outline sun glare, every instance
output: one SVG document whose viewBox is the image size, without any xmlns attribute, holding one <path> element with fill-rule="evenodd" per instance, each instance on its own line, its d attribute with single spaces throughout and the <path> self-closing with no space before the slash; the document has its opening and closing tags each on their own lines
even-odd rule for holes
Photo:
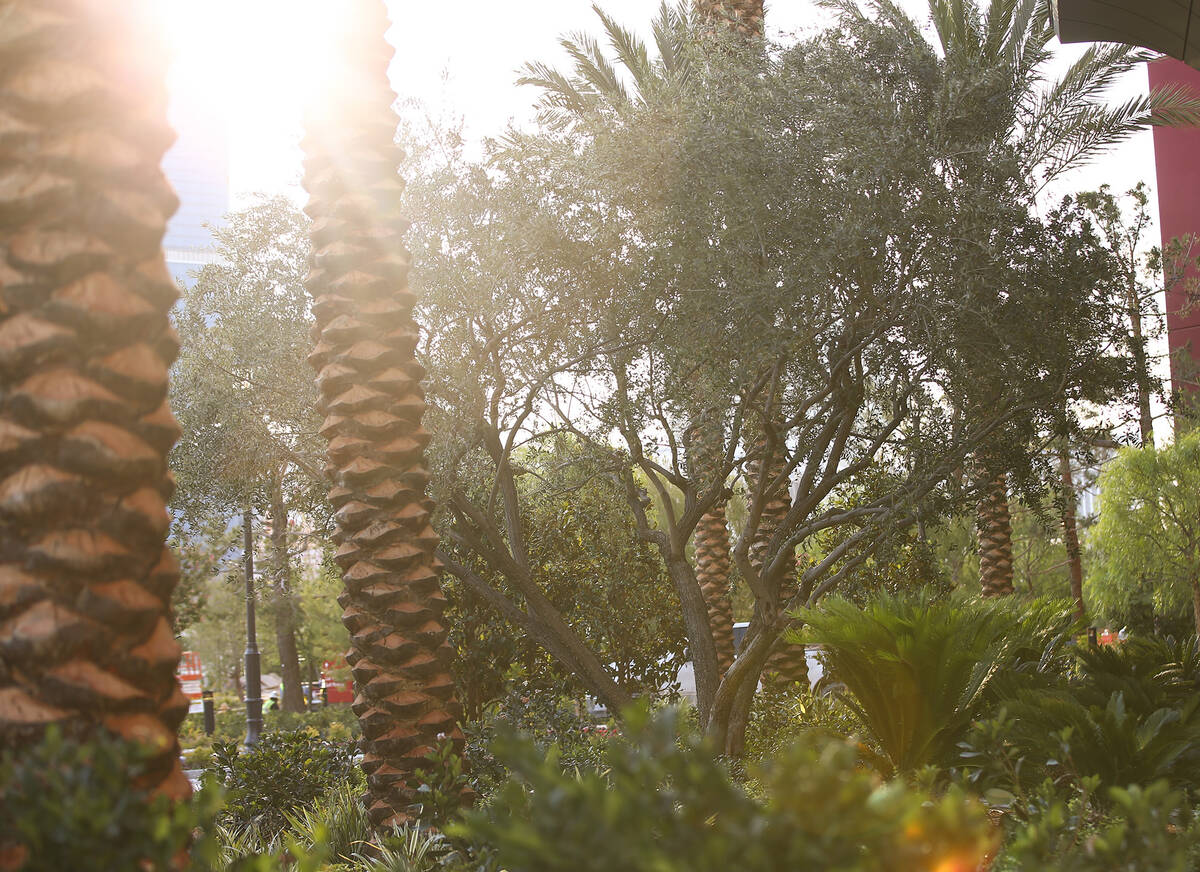
<svg viewBox="0 0 1200 872">
<path fill-rule="evenodd" d="M 226 126 L 237 174 L 244 176 L 241 187 L 257 187 L 256 178 L 271 179 L 263 185 L 278 183 L 281 162 L 290 166 L 295 155 L 286 153 L 296 142 L 307 96 L 326 79 L 329 67 L 331 17 L 339 4 L 334 0 L 161 0 L 159 8 L 171 58 L 169 85 L 177 112 L 180 105 L 203 106 L 206 115 Z"/>
</svg>

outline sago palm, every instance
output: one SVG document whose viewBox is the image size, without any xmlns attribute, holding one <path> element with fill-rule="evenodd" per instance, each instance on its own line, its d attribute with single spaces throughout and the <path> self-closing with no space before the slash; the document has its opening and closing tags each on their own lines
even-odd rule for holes
<svg viewBox="0 0 1200 872">
<path fill-rule="evenodd" d="M 892 0 L 875 0 L 870 7 L 900 34 L 935 59 L 933 66 L 940 71 L 941 122 L 930 130 L 947 156 L 944 169 L 949 180 L 960 185 L 997 171 L 999 155 L 1035 192 L 1132 134 L 1151 125 L 1194 125 L 1200 122 L 1200 98 L 1182 86 L 1164 87 L 1114 105 L 1104 101 L 1105 92 L 1123 75 L 1156 55 L 1128 45 L 1093 44 L 1057 79 L 1046 76 L 1055 34 L 1048 0 L 994 0 L 985 9 L 975 0 L 927 0 L 934 33 L 932 45 L 916 22 Z M 1012 593 L 1012 549 L 1005 476 L 992 469 L 986 473 L 978 520 L 983 594 Z M 861 23 L 866 19 L 856 0 L 827 0 L 848 23 Z"/>
<path fill-rule="evenodd" d="M 925 593 L 902 597 L 882 596 L 863 607 L 842 598 L 825 599 L 819 608 L 802 612 L 806 626 L 802 638 L 822 645 L 822 656 L 832 679 L 846 685 L 849 703 L 882 752 L 884 769 L 911 771 L 927 764 L 950 766 L 958 756 L 956 747 L 971 723 L 1020 686 L 1029 684 L 1029 673 L 1056 661 L 1074 623 L 1070 611 L 1046 603 L 1019 614 L 1002 601 L 935 599 Z"/>
<path fill-rule="evenodd" d="M 167 372 L 179 348 L 167 316 L 178 295 L 160 248 L 167 220 L 178 204 L 159 166 L 173 136 L 166 122 L 165 59 L 146 31 L 149 3 L 0 1 L 0 52 L 5 57 L 0 95 L 0 490 L 0 746 L 36 742 L 51 723 L 73 737 L 104 729 L 151 746 L 153 758 L 141 785 L 180 799 L 190 791 L 179 764 L 176 730 L 189 708 L 174 676 L 180 652 L 168 615 L 179 568 L 164 544 L 169 519 L 164 505 L 173 488 L 165 457 L 180 433 L 167 404 Z"/>
<path fill-rule="evenodd" d="M 393 95 L 386 73 L 393 53 L 383 37 L 389 24 L 383 0 L 353 0 L 341 6 L 338 63 L 311 115 L 305 139 L 305 186 L 311 196 L 306 210 L 312 218 L 313 268 L 307 280 L 320 339 L 310 357 L 322 396 L 331 502 L 335 510 L 337 554 L 346 588 L 339 598 L 352 646 L 348 656 L 358 693 L 353 708 L 362 726 L 370 819 L 377 828 L 409 821 L 417 796 L 410 780 L 443 738 L 461 750 L 460 710 L 452 678 L 440 581 L 424 457 L 428 435 L 420 426 L 425 407 L 421 383 L 424 373 L 414 357 L 419 332 L 411 314 L 416 299 L 408 286 L 409 257 L 401 240 L 408 224 L 397 212 L 401 191 Z"/>
</svg>

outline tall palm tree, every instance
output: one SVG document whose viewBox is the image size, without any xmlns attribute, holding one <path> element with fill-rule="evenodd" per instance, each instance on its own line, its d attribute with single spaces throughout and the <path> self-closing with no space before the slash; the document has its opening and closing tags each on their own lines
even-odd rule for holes
<svg viewBox="0 0 1200 872">
<path fill-rule="evenodd" d="M 9 0 L 0 4 L 0 51 L 5 59 L 0 109 L 0 472 L 0 747 L 35 742 L 52 723 L 79 738 L 104 729 L 154 749 L 142 785 L 174 799 L 188 796 L 189 784 L 180 767 L 176 731 L 189 706 L 174 677 L 180 653 L 167 608 L 179 568 L 164 544 L 169 519 L 164 505 L 173 487 L 165 456 L 180 433 L 166 402 L 168 370 L 179 347 L 167 316 L 178 295 L 160 248 L 167 220 L 179 205 L 159 166 L 173 138 L 166 122 L 165 58 L 146 30 L 148 3 L 55 3 Z"/>
<path fill-rule="evenodd" d="M 1007 493 L 1007 476 L 1001 474 L 985 485 L 979 500 L 977 518 L 978 551 L 980 566 L 981 595 L 986 598 L 1014 594 L 1011 517 Z"/>
<path fill-rule="evenodd" d="M 1048 0 L 993 0 L 984 11 L 976 0 L 928 0 L 933 30 L 932 46 L 917 23 L 892 0 L 880 0 L 871 7 L 913 43 L 937 56 L 943 101 L 953 109 L 950 122 L 930 133 L 942 140 L 947 155 L 946 172 L 960 182 L 970 183 L 971 177 L 994 165 L 993 155 L 1004 154 L 1035 192 L 1137 131 L 1156 124 L 1189 125 L 1200 123 L 1200 99 L 1183 87 L 1162 88 L 1112 106 L 1103 100 L 1105 92 L 1118 78 L 1155 54 L 1127 45 L 1093 44 L 1057 79 L 1045 78 L 1055 32 Z M 978 518 L 983 595 L 1012 593 L 1012 545 L 1005 475 L 990 470 Z M 847 20 L 864 20 L 856 0 L 828 0 Z"/>
<path fill-rule="evenodd" d="M 389 24 L 383 0 L 349 0 L 341 12 L 337 62 L 326 91 L 315 100 L 304 141 L 307 212 L 312 218 L 313 268 L 308 279 L 320 339 L 310 357 L 322 396 L 331 502 L 335 510 L 337 555 L 346 588 L 339 598 L 352 642 L 348 656 L 358 693 L 353 708 L 362 725 L 369 814 L 374 826 L 385 826 L 410 820 L 416 796 L 408 781 L 444 736 L 461 751 L 460 709 L 450 671 L 451 651 L 443 618 L 445 599 L 440 587 L 424 453 L 429 437 L 420 424 L 426 406 L 420 383 L 425 374 L 414 358 L 419 333 L 412 316 L 415 298 L 408 286 L 409 257 L 401 241 L 408 224 L 397 212 L 401 189 L 392 92 L 386 73 L 393 53 L 383 37 Z"/>
</svg>

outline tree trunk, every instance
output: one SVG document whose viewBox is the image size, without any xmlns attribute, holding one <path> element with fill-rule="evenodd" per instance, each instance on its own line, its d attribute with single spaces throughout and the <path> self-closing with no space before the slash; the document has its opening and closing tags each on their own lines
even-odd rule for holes
<svg viewBox="0 0 1200 872">
<path fill-rule="evenodd" d="M 393 140 L 397 124 L 387 70 L 393 53 L 383 37 L 389 24 L 383 0 L 353 0 L 342 5 L 338 19 L 338 61 L 309 120 L 304 143 L 308 213 L 313 219 L 313 269 L 308 279 L 320 341 L 309 358 L 316 369 L 325 419 L 321 432 L 328 440 L 329 499 L 335 508 L 337 555 L 346 587 L 339 599 L 352 640 L 348 656 L 358 693 L 353 707 L 362 727 L 370 820 L 377 828 L 411 821 L 418 796 L 408 782 L 415 770 L 431 766 L 426 756 L 446 736 L 461 754 L 464 741 L 458 722 L 461 712 L 450 671 L 451 651 L 443 618 L 445 599 L 440 587 L 424 453 L 429 437 L 420 424 L 426 406 L 420 383 L 425 374 L 414 358 L 419 332 L 411 314 L 416 300 L 407 281 L 410 260 L 401 240 L 408 223 L 398 214 L 400 153 Z"/>
<path fill-rule="evenodd" d="M 80 738 L 103 728 L 147 745 L 152 755 L 138 783 L 177 800 L 189 795 L 189 784 L 181 769 L 176 731 L 189 706 L 174 677 L 180 654 L 167 613 L 179 566 L 164 544 L 169 520 L 164 504 L 173 489 L 165 457 L 180 433 L 167 404 L 167 373 L 179 347 L 167 316 L 178 295 L 160 249 L 165 224 L 178 205 L 159 164 L 173 137 L 166 122 L 163 56 L 146 34 L 147 3 L 9 2 L 0 10 L 0 53 L 4 54 L 0 154 L 6 182 L 0 186 L 0 748 L 36 743 L 51 723 Z"/>
<path fill-rule="evenodd" d="M 759 626 L 753 621 L 741 652 L 719 685 L 708 718 L 703 720 L 707 736 L 726 755 L 737 756 L 742 753 L 749 711 L 765 664 L 777 636 L 777 630 Z"/>
<path fill-rule="evenodd" d="M 1070 574 L 1072 596 L 1076 605 L 1076 614 L 1081 620 L 1085 618 L 1086 612 L 1083 597 L 1083 574 L 1080 545 L 1077 532 L 1076 515 L 1076 494 L 1071 467 L 1069 451 L 1065 443 L 1060 449 L 1059 462 L 1062 496 L 1062 524 Z"/>
<path fill-rule="evenodd" d="M 718 675 L 723 676 L 734 660 L 733 615 L 730 586 L 730 541 L 724 501 L 703 515 L 697 526 L 695 537 L 696 559 L 696 575 L 708 607 L 710 626 L 717 654 Z"/>
<path fill-rule="evenodd" d="M 1011 520 L 1008 501 L 1006 475 L 1002 474 L 994 479 L 980 500 L 977 519 L 980 566 L 980 577 L 981 593 L 983 597 L 1009 595 L 1014 592 Z"/>
<path fill-rule="evenodd" d="M 694 534 L 695 556 L 695 574 L 707 605 L 710 628 L 716 650 L 718 678 L 724 675 L 734 658 L 733 615 L 730 588 L 730 539 L 726 516 L 726 502 L 721 498 L 700 518 Z M 694 415 L 694 422 L 686 435 L 688 472 L 695 486 L 703 492 L 724 483 L 722 474 L 724 467 L 724 435 L 719 416 L 703 412 Z"/>
<path fill-rule="evenodd" d="M 752 501 L 761 493 L 762 506 L 759 524 L 753 535 L 748 551 L 750 565 L 760 574 L 773 556 L 769 551 L 772 540 L 783 524 L 791 508 L 791 496 L 787 481 L 774 489 L 770 485 L 782 476 L 786 467 L 786 458 L 781 434 L 776 424 L 774 436 L 770 438 L 764 426 L 755 434 L 758 457 L 749 462 L 747 471 Z M 763 670 L 763 682 L 781 688 L 807 679 L 807 667 L 804 646 L 785 641 L 780 632 Z M 796 574 L 798 565 L 793 551 L 785 556 L 783 569 L 775 591 L 776 602 L 782 607 L 797 593 Z"/>
<path fill-rule="evenodd" d="M 288 513 L 283 498 L 281 479 L 277 477 L 272 483 L 271 510 L 271 538 L 273 585 L 273 614 L 278 652 L 280 657 L 283 683 L 280 705 L 284 712 L 302 712 L 306 710 L 296 637 L 298 609 L 291 587 L 291 573 L 287 527 Z"/>
<path fill-rule="evenodd" d="M 1128 314 L 1130 319 L 1132 338 L 1131 344 L 1135 367 L 1135 378 L 1138 400 L 1140 437 L 1143 446 L 1154 446 L 1153 421 L 1151 406 L 1151 376 L 1142 324 L 1142 314 L 1137 292 L 1136 279 L 1131 277 L 1127 293 Z"/>
</svg>

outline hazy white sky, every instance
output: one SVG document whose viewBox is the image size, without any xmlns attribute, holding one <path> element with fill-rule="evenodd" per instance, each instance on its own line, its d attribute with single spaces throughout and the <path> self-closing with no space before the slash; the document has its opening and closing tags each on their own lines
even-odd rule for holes
<svg viewBox="0 0 1200 872">
<path fill-rule="evenodd" d="M 300 172 L 299 136 L 303 94 L 320 73 L 321 17 L 335 12 L 339 0 L 161 0 L 176 58 L 173 87 L 203 92 L 222 109 L 230 128 L 232 184 L 236 197 L 259 191 L 295 190 Z M 582 29 L 595 33 L 600 29 L 589 0 L 526 0 L 500 4 L 489 0 L 443 0 L 439 3 L 412 3 L 388 0 L 395 23 L 388 37 L 398 52 L 391 73 L 398 94 L 425 102 L 435 114 L 464 117 L 468 136 L 475 139 L 500 132 L 508 120 L 528 118 L 534 90 L 514 86 L 517 68 L 529 60 L 546 60 L 566 65 L 556 39 L 565 33 Z M 1063 192 L 1109 183 L 1123 191 L 1141 178 L 1154 185 L 1151 135 L 1146 132 L 1058 185 Z M 777 0 L 767 6 L 768 28 L 774 33 L 803 31 L 819 25 L 819 14 L 808 0 Z M 659 0 L 603 0 L 601 5 L 621 23 L 645 33 Z M 1113 91 L 1114 101 L 1146 90 L 1146 71 L 1139 69 Z M 906 0 L 916 16 L 925 20 L 923 0 Z M 1072 57 L 1079 49 L 1067 46 L 1063 56 Z"/>
</svg>

